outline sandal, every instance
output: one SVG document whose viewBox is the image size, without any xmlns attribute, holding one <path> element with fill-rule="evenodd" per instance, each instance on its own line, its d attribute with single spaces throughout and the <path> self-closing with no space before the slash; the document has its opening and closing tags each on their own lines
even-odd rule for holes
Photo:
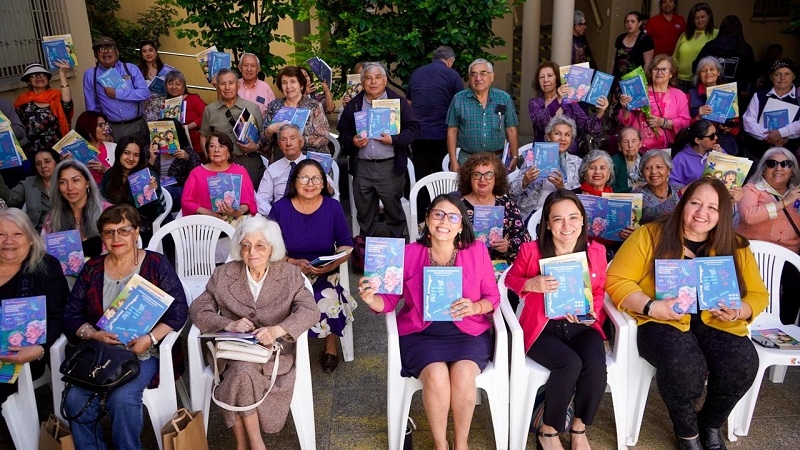
<svg viewBox="0 0 800 450">
<path fill-rule="evenodd" d="M 537 450 L 543 450 L 543 446 L 540 440 L 539 441 L 539 437 L 548 438 L 554 438 L 558 439 L 559 435 L 558 431 L 554 433 L 549 433 L 541 431 L 537 431 L 536 446 Z"/>
<path fill-rule="evenodd" d="M 585 435 L 586 433 L 586 428 L 585 428 L 582 430 L 575 430 L 571 428 L 569 429 L 570 437 L 574 434 L 575 435 Z M 572 449 L 572 444 L 570 441 L 570 446 Z"/>
</svg>

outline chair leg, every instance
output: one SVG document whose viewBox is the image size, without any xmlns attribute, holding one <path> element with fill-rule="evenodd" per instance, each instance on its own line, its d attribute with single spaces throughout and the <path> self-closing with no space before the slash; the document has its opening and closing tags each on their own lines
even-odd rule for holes
<svg viewBox="0 0 800 450">
<path fill-rule="evenodd" d="M 734 410 L 735 414 L 734 433 L 739 436 L 746 436 L 748 435 L 755 407 L 763 380 L 764 372 L 769 368 L 760 364 L 754 381 L 751 387 L 737 404 Z"/>
<path fill-rule="evenodd" d="M 787 370 L 787 366 L 783 365 L 775 365 L 770 368 L 769 379 L 774 383 L 783 383 Z"/>
<path fill-rule="evenodd" d="M 345 362 L 352 362 L 354 359 L 353 329 L 353 322 L 348 322 L 343 331 L 343 335 L 340 339 L 343 353 L 343 357 Z"/>
<path fill-rule="evenodd" d="M 503 387 L 499 386 L 497 390 L 490 387 L 488 389 L 484 388 L 488 398 L 494 434 L 495 435 L 496 449 L 501 450 L 508 450 L 508 443 L 509 405 L 507 396 L 503 394 Z"/>
<path fill-rule="evenodd" d="M 628 424 L 629 428 L 626 445 L 631 446 L 636 446 L 640 432 L 650 386 L 652 378 L 655 374 L 655 369 L 642 359 L 635 364 L 639 365 L 638 375 L 629 377 L 629 383 L 633 384 L 637 378 L 639 380 L 635 389 L 634 395 L 629 397 L 628 402 L 630 406 L 628 408 Z"/>
</svg>

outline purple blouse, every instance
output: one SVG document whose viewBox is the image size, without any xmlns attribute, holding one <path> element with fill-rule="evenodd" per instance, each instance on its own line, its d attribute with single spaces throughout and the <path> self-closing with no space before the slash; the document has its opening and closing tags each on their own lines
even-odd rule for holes
<svg viewBox="0 0 800 450">
<path fill-rule="evenodd" d="M 594 115 L 589 116 L 584 112 L 579 103 L 564 103 L 554 100 L 545 108 L 544 96 L 531 98 L 528 106 L 530 118 L 532 122 L 534 131 L 534 141 L 545 141 L 545 129 L 550 120 L 555 116 L 559 108 L 562 108 L 564 115 L 572 119 L 576 122 L 578 136 L 574 136 L 568 152 L 572 154 L 577 154 L 579 137 L 587 133 L 598 133 L 602 131 L 601 125 L 601 121 Z"/>
</svg>

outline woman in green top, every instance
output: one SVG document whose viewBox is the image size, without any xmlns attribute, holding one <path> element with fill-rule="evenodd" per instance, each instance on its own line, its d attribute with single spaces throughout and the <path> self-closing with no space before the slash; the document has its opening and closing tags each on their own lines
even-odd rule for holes
<svg viewBox="0 0 800 450">
<path fill-rule="evenodd" d="M 692 64 L 705 44 L 717 36 L 718 30 L 714 25 L 714 17 L 710 5 L 704 1 L 696 4 L 691 8 L 687 17 L 686 31 L 679 38 L 675 48 L 673 56 L 678 68 L 678 87 L 686 93 L 693 87 L 692 83 L 693 75 Z"/>
</svg>

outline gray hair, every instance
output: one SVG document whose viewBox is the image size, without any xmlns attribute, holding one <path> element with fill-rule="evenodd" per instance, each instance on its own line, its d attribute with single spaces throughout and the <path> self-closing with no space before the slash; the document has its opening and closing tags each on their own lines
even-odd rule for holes
<svg viewBox="0 0 800 450">
<path fill-rule="evenodd" d="M 606 151 L 598 149 L 592 150 L 583 158 L 579 167 L 579 178 L 582 182 L 590 164 L 598 160 L 602 159 L 607 165 L 610 173 L 610 177 L 606 184 L 609 185 L 615 181 L 614 164 L 613 160 Z"/>
<path fill-rule="evenodd" d="M 487 60 L 482 58 L 478 58 L 471 62 L 468 68 L 468 73 L 472 72 L 473 65 L 474 66 L 478 64 L 486 64 L 488 69 L 488 72 L 493 73 L 493 67 L 492 63 Z"/>
<path fill-rule="evenodd" d="M 100 193 L 99 189 L 88 168 L 78 160 L 72 159 L 67 159 L 61 161 L 56 167 L 51 178 L 49 193 L 51 204 L 51 209 L 48 215 L 49 219 L 49 232 L 58 232 L 76 229 L 77 225 L 69 203 L 61 194 L 59 188 L 59 179 L 62 172 L 69 168 L 76 170 L 87 180 L 88 189 L 87 202 L 83 209 L 80 224 L 80 230 L 84 238 L 99 236 L 99 232 L 97 222 L 104 209 L 103 205 L 105 201 Z"/>
<path fill-rule="evenodd" d="M 694 85 L 697 86 L 700 80 L 700 74 L 703 68 L 709 65 L 713 65 L 717 69 L 719 74 L 718 79 L 722 76 L 723 68 L 718 59 L 712 56 L 707 56 L 701 59 L 700 59 L 696 67 L 695 73 L 693 79 Z"/>
<path fill-rule="evenodd" d="M 621 143 L 621 140 L 624 133 L 628 131 L 633 131 L 636 133 L 637 137 L 641 142 L 642 138 L 641 131 L 639 128 L 631 126 L 626 126 L 619 131 L 617 135 L 618 141 L 618 147 Z"/>
<path fill-rule="evenodd" d="M 380 62 L 364 62 L 362 68 L 361 73 L 361 79 L 363 83 L 364 78 L 368 72 L 375 70 L 379 70 L 383 75 L 384 77 L 388 77 L 386 67 Z"/>
<path fill-rule="evenodd" d="M 43 239 L 40 234 L 36 231 L 27 214 L 17 208 L 13 208 L 0 209 L 0 221 L 7 221 L 12 223 L 22 230 L 28 240 L 31 241 L 28 263 L 25 269 L 25 273 L 33 273 L 44 267 L 43 260 L 46 249 Z"/>
<path fill-rule="evenodd" d="M 572 138 L 574 141 L 577 137 L 577 129 L 575 121 L 571 118 L 567 116 L 563 115 L 557 115 L 550 119 L 546 126 L 545 131 L 545 136 L 549 137 L 556 125 L 568 125 L 571 129 L 572 134 Z"/>
<path fill-rule="evenodd" d="M 796 182 L 800 181 L 800 167 L 798 167 L 798 161 L 793 153 L 784 147 L 772 147 L 766 151 L 764 155 L 762 156 L 750 181 L 755 184 L 764 180 L 764 172 L 766 168 L 766 161 L 776 154 L 784 155 L 793 164 L 792 171 L 792 176 L 789 182 L 790 187 L 793 180 Z"/>
<path fill-rule="evenodd" d="M 169 84 L 171 82 L 176 80 L 181 81 L 184 86 L 184 94 L 188 93 L 187 83 L 184 75 L 180 71 L 174 70 L 167 73 L 165 77 L 165 84 Z"/>
<path fill-rule="evenodd" d="M 432 60 L 447 60 L 455 58 L 455 54 L 452 48 L 448 46 L 440 46 L 434 51 Z"/>
<path fill-rule="evenodd" d="M 582 22 L 585 22 L 585 14 L 580 10 L 575 10 L 574 12 L 574 16 L 573 25 L 577 25 Z"/>
<path fill-rule="evenodd" d="M 651 158 L 655 157 L 662 157 L 666 165 L 671 172 L 673 168 L 673 162 L 668 149 L 652 149 L 654 150 L 649 150 L 640 157 L 639 169 L 642 174 L 644 173 L 644 169 Z"/>
<path fill-rule="evenodd" d="M 261 68 L 260 61 L 259 57 L 253 53 L 245 52 L 246 53 L 242 53 L 239 59 L 239 65 L 241 65 L 245 57 L 252 57 L 256 59 L 256 64 L 260 72 L 260 66 Z"/>
<path fill-rule="evenodd" d="M 240 244 L 244 237 L 255 232 L 261 233 L 264 238 L 272 247 L 272 252 L 269 259 L 270 262 L 280 261 L 286 257 L 286 248 L 279 225 L 274 221 L 265 218 L 261 216 L 251 216 L 242 221 L 231 238 L 230 256 L 232 260 L 241 261 L 242 259 L 240 248 Z"/>
<path fill-rule="evenodd" d="M 216 73 L 216 77 L 218 81 L 220 77 L 224 75 L 233 74 L 237 82 L 238 82 L 238 75 L 236 72 L 229 68 L 222 68 Z"/>
</svg>

